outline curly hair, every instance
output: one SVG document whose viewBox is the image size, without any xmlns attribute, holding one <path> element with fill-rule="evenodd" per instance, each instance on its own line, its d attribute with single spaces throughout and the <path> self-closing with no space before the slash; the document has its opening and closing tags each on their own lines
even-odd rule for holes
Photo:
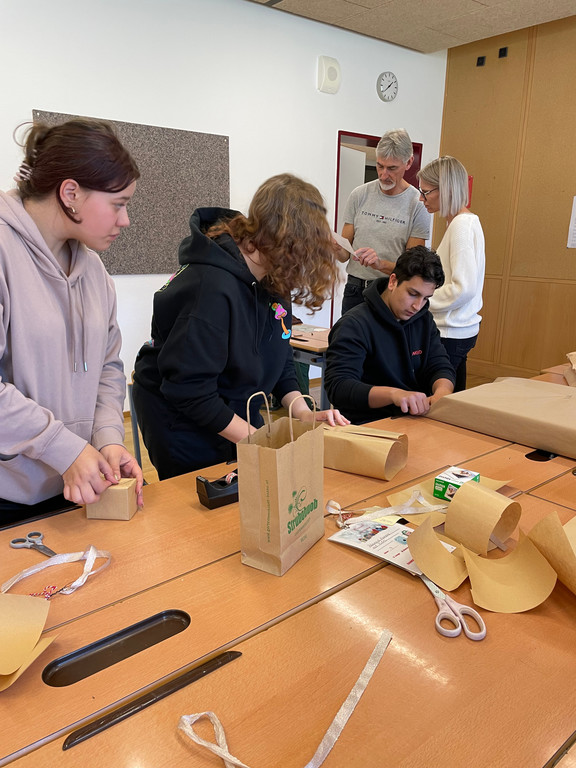
<svg viewBox="0 0 576 768">
<path fill-rule="evenodd" d="M 136 163 L 117 137 L 111 124 L 104 121 L 84 118 L 75 118 L 53 127 L 42 123 L 33 123 L 27 128 L 24 138 L 24 161 L 16 177 L 18 190 L 22 199 L 41 199 L 54 194 L 65 214 L 73 221 L 78 221 L 60 198 L 60 186 L 65 179 L 73 179 L 84 189 L 115 193 L 121 191 L 141 176 Z"/>
<path fill-rule="evenodd" d="M 264 182 L 255 193 L 249 208 L 248 217 L 240 214 L 227 221 L 218 223 L 207 232 L 209 237 L 214 238 L 227 231 L 238 244 L 249 253 L 259 252 L 262 265 L 266 271 L 265 283 L 271 292 L 285 299 L 289 298 L 313 311 L 319 309 L 325 300 L 330 297 L 333 286 L 339 276 L 336 261 L 336 247 L 326 217 L 327 212 L 320 192 L 312 185 L 293 175 L 285 173 L 273 177 Z"/>
</svg>

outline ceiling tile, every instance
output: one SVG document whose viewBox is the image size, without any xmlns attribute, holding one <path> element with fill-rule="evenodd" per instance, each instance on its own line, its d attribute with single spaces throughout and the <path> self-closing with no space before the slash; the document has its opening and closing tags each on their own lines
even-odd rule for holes
<svg viewBox="0 0 576 768">
<path fill-rule="evenodd" d="M 249 0 L 263 4 L 269 4 L 272 9 L 281 10 L 416 50 L 428 53 L 521 29 L 576 15 L 576 0 L 279 0 Z"/>
</svg>

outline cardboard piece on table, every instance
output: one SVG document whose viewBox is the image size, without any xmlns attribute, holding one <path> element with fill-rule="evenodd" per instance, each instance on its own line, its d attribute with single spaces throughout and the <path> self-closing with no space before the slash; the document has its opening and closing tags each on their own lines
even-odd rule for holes
<svg viewBox="0 0 576 768">
<path fill-rule="evenodd" d="M 326 427 L 324 433 L 324 467 L 389 481 L 406 465 L 408 452 L 408 435 L 360 426 L 349 425 L 341 427 Z"/>
<path fill-rule="evenodd" d="M 4 690 L 10 686 L 40 654 L 51 643 L 54 638 L 39 640 L 47 618 L 49 607 L 49 602 L 41 598 L 25 595 L 15 595 L 1 594 L 0 599 L 0 691 Z"/>
<path fill-rule="evenodd" d="M 571 352 L 566 355 L 569 362 L 569 366 L 564 372 L 564 377 L 568 385 L 572 387 L 576 387 L 576 352 Z"/>
<path fill-rule="evenodd" d="M 396 506 L 408 500 L 414 491 L 419 490 L 422 494 L 423 498 L 430 504 L 435 505 L 446 503 L 446 509 L 453 502 L 444 502 L 433 496 L 434 479 L 432 478 L 388 496 L 388 500 L 391 506 Z M 446 512 L 439 511 L 435 511 L 428 514 L 414 515 L 404 514 L 405 519 L 412 525 L 420 525 L 429 517 L 432 522 L 432 526 L 436 527 L 444 523 L 446 519 Z M 480 486 L 496 491 L 508 484 L 509 480 L 497 480 L 482 476 L 480 476 Z"/>
<path fill-rule="evenodd" d="M 445 396 L 432 405 L 427 417 L 447 423 L 476 431 L 513 442 L 576 459 L 576 388 L 536 380 L 516 378 L 499 378 L 495 382 L 474 387 L 464 391 Z"/>
<path fill-rule="evenodd" d="M 486 559 L 464 548 L 463 552 L 470 580 L 472 597 L 477 605 L 493 612 L 514 613 L 529 610 L 541 604 L 551 593 L 555 585 L 557 577 L 556 572 L 527 536 L 520 532 L 519 544 L 511 553 L 499 559 Z"/>
<path fill-rule="evenodd" d="M 528 534 L 529 538 L 556 571 L 559 579 L 566 587 L 576 594 L 576 516 L 563 527 L 556 511 L 554 511 L 534 525 Z"/>
<path fill-rule="evenodd" d="M 123 478 L 115 485 L 110 486 L 101 495 L 99 501 L 86 505 L 86 517 L 89 519 L 103 519 L 130 520 L 137 510 L 137 500 L 135 491 L 136 483 L 136 478 Z"/>
<path fill-rule="evenodd" d="M 505 497 L 493 490 L 475 483 L 466 483 L 457 490 L 447 511 L 444 530 L 447 537 L 478 554 L 486 555 L 489 549 L 491 536 L 502 542 L 509 538 L 516 528 L 521 517 L 521 508 L 520 504 Z"/>
<path fill-rule="evenodd" d="M 459 547 L 453 552 L 449 552 L 442 544 L 440 539 L 434 531 L 430 516 L 424 522 L 413 531 L 407 539 L 408 548 L 419 569 L 442 589 L 449 591 L 455 589 L 466 579 L 468 574 L 462 552 Z"/>
</svg>

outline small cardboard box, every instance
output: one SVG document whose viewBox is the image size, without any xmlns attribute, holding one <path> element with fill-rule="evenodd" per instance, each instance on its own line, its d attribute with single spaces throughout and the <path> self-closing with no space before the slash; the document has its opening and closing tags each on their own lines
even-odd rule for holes
<svg viewBox="0 0 576 768">
<path fill-rule="evenodd" d="M 469 481 L 479 482 L 480 478 L 479 473 L 457 467 L 452 467 L 437 476 L 434 481 L 433 495 L 438 498 L 451 501 L 454 495 L 461 485 Z"/>
<path fill-rule="evenodd" d="M 132 478 L 126 478 L 120 480 L 117 485 L 112 485 L 101 494 L 99 501 L 86 505 L 86 515 L 88 519 L 101 519 L 130 520 L 137 510 L 137 502 L 135 490 L 136 484 L 136 479 Z"/>
</svg>

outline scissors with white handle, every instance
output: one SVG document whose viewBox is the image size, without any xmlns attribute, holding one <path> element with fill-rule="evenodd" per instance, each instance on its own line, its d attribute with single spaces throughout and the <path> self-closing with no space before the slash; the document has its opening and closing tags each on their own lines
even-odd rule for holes
<svg viewBox="0 0 576 768">
<path fill-rule="evenodd" d="M 486 626 L 480 614 L 473 608 L 459 603 L 439 589 L 436 584 L 421 573 L 420 577 L 433 595 L 439 610 L 435 620 L 435 626 L 437 631 L 445 637 L 456 637 L 463 631 L 469 639 L 477 641 L 484 639 L 486 635 Z M 479 631 L 472 631 L 464 616 L 470 617 L 476 623 Z M 448 628 L 442 625 L 443 619 L 451 624 L 454 628 Z"/>
<path fill-rule="evenodd" d="M 43 534 L 38 531 L 32 531 L 27 534 L 25 538 L 16 538 L 10 541 L 10 546 L 14 548 L 30 548 L 40 552 L 49 558 L 57 554 L 55 552 L 43 544 Z"/>
</svg>

